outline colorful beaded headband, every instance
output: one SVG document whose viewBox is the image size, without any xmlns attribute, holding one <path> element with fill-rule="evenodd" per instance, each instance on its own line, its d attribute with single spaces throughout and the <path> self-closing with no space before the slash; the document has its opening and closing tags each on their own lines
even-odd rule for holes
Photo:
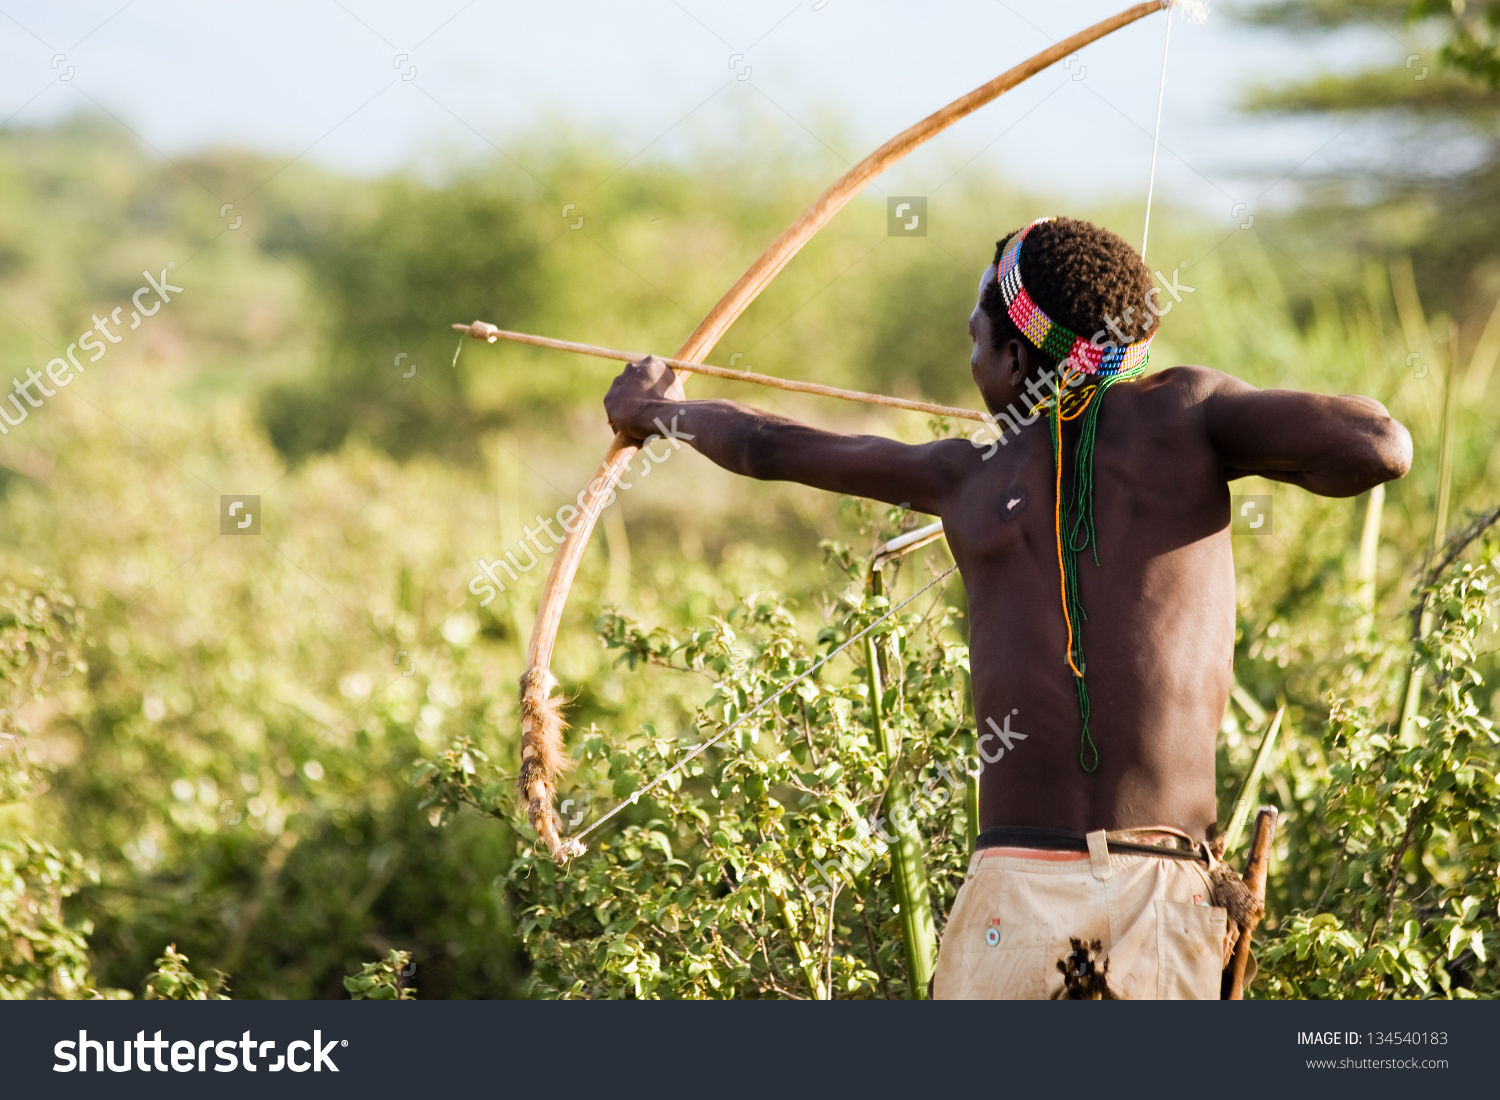
<svg viewBox="0 0 1500 1100">
<path fill-rule="evenodd" d="M 1038 349 L 1089 374 L 1104 377 L 1133 371 L 1146 365 L 1154 331 L 1144 338 L 1122 347 L 1112 341 L 1096 345 L 1049 318 L 1033 300 L 1022 284 L 1019 261 L 1022 243 L 1031 230 L 1041 224 L 1055 220 L 1049 217 L 1035 220 L 1012 237 L 1003 250 L 998 266 L 997 278 L 1011 321 Z"/>
</svg>

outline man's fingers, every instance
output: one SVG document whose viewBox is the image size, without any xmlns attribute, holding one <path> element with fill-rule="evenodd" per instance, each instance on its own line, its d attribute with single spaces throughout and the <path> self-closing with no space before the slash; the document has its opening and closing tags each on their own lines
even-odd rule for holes
<svg viewBox="0 0 1500 1100">
<path fill-rule="evenodd" d="M 643 411 L 658 401 L 685 401 L 683 387 L 670 367 L 659 357 L 651 355 L 628 363 L 614 381 L 604 400 L 606 415 L 612 428 L 618 433 L 634 439 L 650 435 L 650 417 Z"/>
<path fill-rule="evenodd" d="M 676 373 L 659 356 L 649 355 L 630 363 L 626 373 L 633 372 L 642 377 L 651 390 L 670 399 L 682 399 L 684 392 Z"/>
<path fill-rule="evenodd" d="M 658 392 L 664 393 L 676 379 L 675 372 L 671 370 L 663 360 L 656 356 L 652 355 L 641 361 L 641 365 L 652 388 Z"/>
</svg>

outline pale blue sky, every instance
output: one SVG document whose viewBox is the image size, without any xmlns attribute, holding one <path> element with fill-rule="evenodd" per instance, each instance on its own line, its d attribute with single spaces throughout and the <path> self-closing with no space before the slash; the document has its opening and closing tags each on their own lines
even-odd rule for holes
<svg viewBox="0 0 1500 1100">
<path fill-rule="evenodd" d="M 1124 6 L 1122 0 L 955 0 L 920 4 L 873 0 L 675 0 L 400 4 L 359 0 L 209 4 L 153 0 L 65 3 L 0 1 L 0 120 L 36 126 L 80 110 L 108 111 L 165 155 L 230 144 L 364 174 L 488 155 L 519 133 L 562 123 L 610 133 L 626 151 L 671 157 L 708 134 L 722 141 L 754 114 L 768 122 L 754 136 L 843 163 L 857 160 L 886 137 L 1027 56 Z M 1253 77 L 1275 84 L 1325 65 L 1346 66 L 1374 54 L 1398 55 L 1402 46 L 1374 28 L 1317 44 L 1251 29 L 1216 12 L 1204 27 L 1173 19 L 1157 193 L 1228 219 L 1236 202 L 1253 208 L 1291 201 L 1297 177 L 1275 183 L 1283 171 L 1313 172 L 1357 158 L 1375 138 L 1367 126 L 1341 121 L 1254 123 L 1232 109 L 1238 90 Z M 964 171 L 1080 197 L 1145 197 L 1165 19 L 1159 13 L 1087 49 L 1074 65 L 1049 71 L 962 123 L 898 169 L 891 185 L 923 194 L 965 164 Z"/>
</svg>

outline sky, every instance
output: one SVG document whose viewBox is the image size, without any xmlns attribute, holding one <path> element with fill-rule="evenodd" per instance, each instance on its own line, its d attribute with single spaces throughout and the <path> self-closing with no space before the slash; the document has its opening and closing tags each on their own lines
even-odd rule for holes
<svg viewBox="0 0 1500 1100">
<path fill-rule="evenodd" d="M 924 4 L 863 0 L 568 0 L 544 4 L 482 0 L 405 4 L 343 0 L 207 4 L 152 0 L 52 3 L 0 0 L 0 126 L 39 126 L 84 110 L 112 117 L 164 158 L 212 147 L 236 146 L 366 176 L 404 168 L 421 172 L 492 156 L 522 136 L 564 127 L 607 135 L 628 158 L 676 157 L 738 133 L 850 165 L 899 130 L 1058 40 L 1124 7 L 1122 0 L 935 0 Z M 1375 137 L 1356 120 L 1254 121 L 1235 108 L 1244 88 L 1254 80 L 1274 84 L 1375 56 L 1400 55 L 1401 44 L 1373 27 L 1323 41 L 1251 28 L 1216 10 L 1201 27 L 1177 15 L 1170 24 L 1155 194 L 1228 220 L 1295 200 L 1299 179 L 1363 156 Z M 894 170 L 891 186 L 923 195 L 960 173 L 1075 198 L 1146 201 L 1167 19 L 1156 13 L 1084 50 L 966 119 Z"/>
</svg>

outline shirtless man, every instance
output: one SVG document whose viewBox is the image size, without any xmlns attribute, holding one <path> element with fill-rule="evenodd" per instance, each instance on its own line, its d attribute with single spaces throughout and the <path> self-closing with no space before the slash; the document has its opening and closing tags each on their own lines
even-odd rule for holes
<svg viewBox="0 0 1500 1100">
<path fill-rule="evenodd" d="M 1408 472 L 1410 435 L 1375 399 L 1259 389 L 1207 367 L 1179 366 L 1098 389 L 1111 361 L 1062 402 L 1063 528 L 1071 531 L 1075 448 L 1086 416 L 1067 416 L 1089 392 L 1097 400 L 1092 500 L 1097 546 L 1076 555 L 1077 595 L 1088 616 L 1072 664 L 1061 587 L 1053 413 L 1024 419 L 1047 389 L 1037 378 L 1077 377 L 1107 351 L 1118 369 L 1141 360 L 1158 315 L 1158 294 L 1140 257 L 1116 235 L 1081 221 L 1045 219 L 1005 237 L 980 281 L 978 301 L 969 319 L 972 375 L 987 408 L 1007 425 L 1002 446 L 947 439 L 919 445 L 824 431 L 727 401 L 687 401 L 671 370 L 654 357 L 628 366 L 604 401 L 611 425 L 643 439 L 663 417 L 710 460 L 735 473 L 870 498 L 940 517 L 968 593 L 974 707 L 986 766 L 981 774 L 979 843 L 943 935 L 935 983 L 938 997 L 1047 997 L 1061 985 L 1056 966 L 1074 938 L 1101 941 L 1112 991 L 1120 997 L 1218 997 L 1227 919 L 1215 902 L 1206 843 L 1216 828 L 1215 741 L 1231 686 L 1236 604 L 1228 482 L 1252 473 L 1331 497 L 1350 497 Z M 993 731 L 1011 717 L 1025 737 L 1000 757 Z M 1085 727 L 1080 681 L 1090 706 Z"/>
</svg>

